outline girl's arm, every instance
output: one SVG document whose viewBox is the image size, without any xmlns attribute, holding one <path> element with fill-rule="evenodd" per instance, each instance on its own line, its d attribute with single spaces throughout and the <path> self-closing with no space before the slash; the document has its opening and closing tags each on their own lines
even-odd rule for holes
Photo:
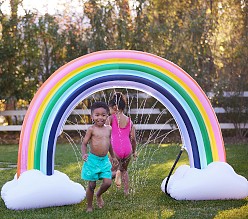
<svg viewBox="0 0 248 219">
<path fill-rule="evenodd" d="M 131 132 L 130 133 L 130 137 L 132 148 L 133 156 L 136 160 L 137 155 L 136 152 L 137 141 L 136 140 L 136 131 L 134 126 L 132 122 Z"/>
<path fill-rule="evenodd" d="M 112 116 L 110 115 L 107 119 L 105 123 L 106 125 L 110 125 L 111 127 L 112 123 Z"/>
</svg>

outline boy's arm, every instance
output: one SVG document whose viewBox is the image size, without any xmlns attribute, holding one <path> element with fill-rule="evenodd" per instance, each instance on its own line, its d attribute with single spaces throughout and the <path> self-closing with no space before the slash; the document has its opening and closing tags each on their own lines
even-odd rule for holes
<svg viewBox="0 0 248 219">
<path fill-rule="evenodd" d="M 118 165 L 119 162 L 118 161 L 113 151 L 113 149 L 111 144 L 110 142 L 109 152 L 112 158 L 114 164 L 117 165 Z"/>
<path fill-rule="evenodd" d="M 82 151 L 82 157 L 84 161 L 86 161 L 88 156 L 87 151 L 87 145 L 91 138 L 92 132 L 92 128 L 90 127 L 87 131 L 83 140 L 81 149 Z"/>
<path fill-rule="evenodd" d="M 113 149 L 111 144 L 110 142 L 109 151 L 109 152 L 112 158 L 115 158 L 115 153 L 114 155 Z"/>
<path fill-rule="evenodd" d="M 112 158 L 113 161 L 117 166 L 118 162 L 118 161 L 113 151 L 112 145 L 110 140 L 109 152 Z M 112 129 L 112 128 L 111 126 L 110 129 L 110 133 Z"/>
<path fill-rule="evenodd" d="M 115 158 L 115 154 L 114 154 L 111 142 L 111 139 L 110 139 L 109 152 L 112 158 Z M 109 134 L 110 138 L 111 138 L 112 127 L 110 125 L 107 126 L 109 129 L 110 136 Z"/>
</svg>

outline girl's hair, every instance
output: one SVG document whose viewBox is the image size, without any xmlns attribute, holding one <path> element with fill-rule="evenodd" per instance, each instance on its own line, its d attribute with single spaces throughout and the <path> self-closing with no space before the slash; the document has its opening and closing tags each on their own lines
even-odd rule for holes
<svg viewBox="0 0 248 219">
<path fill-rule="evenodd" d="M 94 102 L 91 107 L 91 112 L 92 114 L 94 110 L 98 108 L 104 108 L 107 112 L 108 114 L 109 112 L 109 108 L 107 104 L 105 102 L 97 101 L 98 102 Z"/>
<path fill-rule="evenodd" d="M 112 107 L 116 105 L 119 108 L 117 109 L 124 110 L 126 105 L 126 101 L 125 96 L 121 93 L 119 92 L 115 92 L 113 96 L 109 103 L 109 106 Z"/>
</svg>

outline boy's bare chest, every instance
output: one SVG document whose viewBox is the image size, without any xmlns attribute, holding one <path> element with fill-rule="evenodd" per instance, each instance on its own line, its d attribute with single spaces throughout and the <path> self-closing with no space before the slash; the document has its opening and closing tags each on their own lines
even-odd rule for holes
<svg viewBox="0 0 248 219">
<path fill-rule="evenodd" d="M 95 130 L 93 133 L 93 138 L 98 139 L 103 139 L 101 140 L 108 139 L 110 138 L 110 131 L 107 129 L 98 129 L 100 130 Z"/>
</svg>

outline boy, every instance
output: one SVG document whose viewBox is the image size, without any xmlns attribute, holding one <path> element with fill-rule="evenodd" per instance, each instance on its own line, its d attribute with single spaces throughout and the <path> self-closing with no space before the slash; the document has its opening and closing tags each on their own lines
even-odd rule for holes
<svg viewBox="0 0 248 219">
<path fill-rule="evenodd" d="M 99 208 L 103 208 L 104 202 L 102 198 L 102 194 L 108 190 L 111 185 L 112 181 L 112 174 L 111 170 L 112 166 L 108 157 L 108 152 L 109 152 L 114 162 L 118 162 L 114 155 L 112 147 L 110 143 L 111 135 L 111 126 L 105 125 L 105 123 L 108 117 L 109 109 L 107 104 L 103 102 L 95 102 L 91 108 L 91 117 L 94 123 L 87 131 L 82 144 L 82 157 L 85 162 L 82 169 L 82 179 L 89 181 L 87 191 L 86 189 L 87 207 L 87 212 L 92 212 L 93 210 L 92 204 L 93 200 L 94 191 L 96 186 L 96 181 L 102 179 L 103 181 L 99 189 L 96 194 L 97 204 Z M 87 144 L 90 143 L 90 151 L 87 155 Z"/>
</svg>

